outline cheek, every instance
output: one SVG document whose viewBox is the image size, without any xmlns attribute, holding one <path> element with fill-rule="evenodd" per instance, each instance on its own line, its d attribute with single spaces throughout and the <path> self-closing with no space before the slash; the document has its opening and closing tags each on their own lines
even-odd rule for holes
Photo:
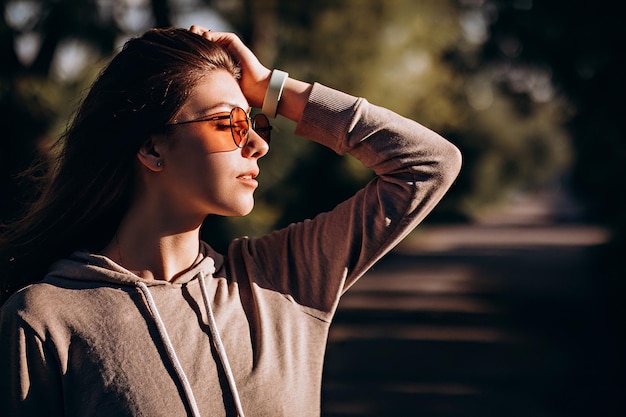
<svg viewBox="0 0 626 417">
<path fill-rule="evenodd" d="M 189 186 L 193 187 L 197 193 L 205 198 L 218 194 L 224 194 L 224 191 L 228 189 L 228 172 L 229 165 L 217 154 L 206 154 L 196 153 L 187 159 L 180 168 L 180 172 L 184 172 L 183 176 L 185 180 L 190 182 Z"/>
<path fill-rule="evenodd" d="M 209 140 L 193 135 L 181 135 L 173 138 L 169 145 L 165 161 L 172 170 L 186 176 L 198 171 L 205 171 L 213 169 L 212 167 L 218 162 L 206 144 Z"/>
<path fill-rule="evenodd" d="M 198 148 L 198 152 L 190 154 L 186 160 L 182 161 L 182 165 L 179 167 L 180 171 L 185 173 L 184 176 L 194 183 L 195 187 L 209 192 L 226 196 L 232 191 L 233 181 L 234 177 L 236 177 L 232 155 L 226 152 L 220 153 L 204 153 Z"/>
<path fill-rule="evenodd" d="M 203 178 L 209 187 L 210 188 L 215 188 L 224 184 L 227 180 L 230 169 L 232 169 L 226 158 L 220 156 L 224 156 L 217 153 L 211 153 L 213 154 L 204 155 L 203 159 L 203 166 L 199 169 Z"/>
<path fill-rule="evenodd" d="M 173 143 L 171 143 L 164 156 L 164 167 L 163 176 L 169 189 L 175 193 L 197 194 L 211 184 L 212 179 L 219 170 L 213 155 L 207 153 L 203 146 L 202 142 L 192 137 L 177 137 Z"/>
<path fill-rule="evenodd" d="M 237 179 L 236 158 L 241 158 L 238 150 L 233 152 L 212 154 L 208 159 L 206 168 L 202 173 L 202 177 L 197 179 L 199 187 L 198 192 L 202 194 L 202 200 L 207 204 L 211 213 L 226 216 L 240 216 L 248 214 L 252 210 L 254 203 L 253 192 L 250 188 L 241 185 Z"/>
<path fill-rule="evenodd" d="M 242 211 L 249 210 L 251 193 L 249 189 L 241 186 L 236 178 L 241 170 L 242 157 L 240 149 L 224 152 L 211 152 L 205 144 L 207 139 L 201 139 L 188 136 L 179 138 L 175 145 L 169 148 L 169 152 L 165 159 L 168 187 L 172 193 L 189 202 L 195 201 L 203 205 L 208 204 L 209 209 L 217 214 L 232 215 L 242 215 Z"/>
</svg>

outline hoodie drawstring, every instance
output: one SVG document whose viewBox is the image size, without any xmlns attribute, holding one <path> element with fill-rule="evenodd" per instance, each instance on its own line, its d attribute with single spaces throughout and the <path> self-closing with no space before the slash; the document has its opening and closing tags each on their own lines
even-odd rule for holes
<svg viewBox="0 0 626 417">
<path fill-rule="evenodd" d="M 153 297 L 145 283 L 141 282 L 137 282 L 136 284 L 143 294 L 153 317 L 159 334 L 177 376 L 182 386 L 193 417 L 200 417 L 200 413 L 189 381 L 176 354 L 175 350 L 162 319 L 159 313 Z M 208 319 L 208 324 L 210 331 L 212 340 L 217 351 L 219 359 L 225 372 L 237 412 L 239 417 L 245 417 L 232 371 L 227 356 L 226 351 L 221 340 L 208 295 L 204 280 L 204 273 L 201 271 L 199 275 L 199 280 L 201 292 Z"/>
<path fill-rule="evenodd" d="M 209 322 L 209 327 L 213 341 L 228 381 L 236 409 L 239 417 L 245 417 L 233 374 L 227 357 L 227 354 L 220 337 L 212 310 L 204 280 L 204 274 L 201 270 L 199 277 L 199 281 L 202 295 Z"/>
<path fill-rule="evenodd" d="M 142 282 L 137 282 L 136 284 L 143 294 L 147 302 L 148 306 L 156 324 L 161 339 L 165 346 L 167 354 L 181 383 L 193 416 L 196 417 L 200 417 L 200 413 L 190 384 L 177 356 L 174 348 L 165 326 L 159 313 L 155 302 L 146 284 Z"/>
</svg>

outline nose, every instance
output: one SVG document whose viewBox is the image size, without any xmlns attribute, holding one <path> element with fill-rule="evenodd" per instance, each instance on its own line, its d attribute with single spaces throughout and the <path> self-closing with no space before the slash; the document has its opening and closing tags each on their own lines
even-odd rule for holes
<svg viewBox="0 0 626 417">
<path fill-rule="evenodd" d="M 269 144 L 252 129 L 250 129 L 249 134 L 248 140 L 246 144 L 242 149 L 242 155 L 247 158 L 253 158 L 257 159 L 262 157 L 269 152 Z"/>
</svg>

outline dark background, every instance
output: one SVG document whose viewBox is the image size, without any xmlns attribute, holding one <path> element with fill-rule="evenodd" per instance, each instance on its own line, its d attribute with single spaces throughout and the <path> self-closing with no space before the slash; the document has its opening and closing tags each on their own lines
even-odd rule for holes
<svg viewBox="0 0 626 417">
<path fill-rule="evenodd" d="M 198 24 L 238 32 L 267 66 L 286 69 L 295 77 L 322 83 L 364 97 L 432 127 L 461 148 L 465 164 L 459 179 L 425 224 L 346 295 L 330 338 L 323 405 L 326 415 L 527 416 L 624 415 L 623 318 L 625 269 L 620 258 L 626 246 L 626 207 L 622 196 L 626 177 L 626 146 L 623 117 L 625 91 L 624 28 L 615 2 L 600 0 L 593 2 L 554 0 L 425 0 L 319 1 L 85 0 L 0 1 L 0 112 L 3 130 L 0 140 L 0 222 L 16 218 L 36 193 L 29 181 L 18 176 L 61 132 L 97 72 L 126 39 L 154 26 Z M 341 158 L 292 135 L 293 126 L 280 118 L 272 152 L 262 160 L 262 175 L 255 213 L 242 219 L 208 218 L 202 236 L 216 247 L 241 234 L 257 235 L 333 207 L 372 176 L 350 158 Z"/>
</svg>

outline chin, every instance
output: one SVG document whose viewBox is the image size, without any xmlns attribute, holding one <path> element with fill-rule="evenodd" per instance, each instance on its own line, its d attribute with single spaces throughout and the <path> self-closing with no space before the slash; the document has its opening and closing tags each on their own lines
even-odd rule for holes
<svg viewBox="0 0 626 417">
<path fill-rule="evenodd" d="M 247 215 L 251 213 L 254 207 L 254 202 L 250 203 L 237 205 L 239 206 L 237 207 L 232 207 L 231 209 L 226 211 L 225 216 L 234 217 L 242 217 Z"/>
<path fill-rule="evenodd" d="M 249 194 L 245 195 L 232 196 L 223 195 L 211 202 L 206 202 L 208 203 L 205 207 L 206 211 L 210 214 L 226 217 L 240 217 L 248 215 L 253 210 L 255 203 L 254 195 Z"/>
<path fill-rule="evenodd" d="M 245 216 L 251 213 L 254 207 L 255 206 L 253 206 L 248 209 L 243 211 L 241 215 L 239 216 Z"/>
</svg>

